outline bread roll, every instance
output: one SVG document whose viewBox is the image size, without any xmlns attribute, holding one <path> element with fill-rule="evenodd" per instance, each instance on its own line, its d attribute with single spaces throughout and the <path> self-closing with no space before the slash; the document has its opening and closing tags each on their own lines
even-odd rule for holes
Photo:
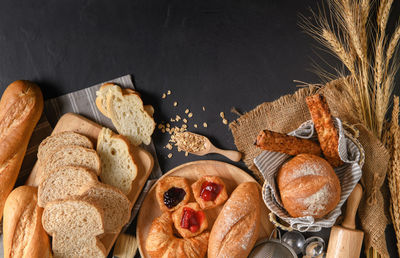
<svg viewBox="0 0 400 258">
<path fill-rule="evenodd" d="M 0 101 L 0 190 L 0 220 L 2 216 L 4 204 L 16 181 L 27 147 L 30 138 L 35 126 L 40 118 L 43 108 L 43 99 L 42 94 L 38 86 L 28 81 L 15 81 L 7 87 Z"/>
<path fill-rule="evenodd" d="M 278 172 L 277 177 L 277 184 L 280 192 L 280 196 L 284 207 L 289 214 L 293 217 L 313 216 L 315 218 L 320 218 L 324 216 L 334 209 L 340 200 L 341 190 L 340 183 L 338 178 L 330 164 L 322 158 L 314 155 L 306 154 L 300 154 L 293 158 L 282 166 Z"/>
<path fill-rule="evenodd" d="M 51 257 L 51 252 L 49 238 L 42 225 L 41 220 L 43 209 L 37 205 L 37 188 L 29 186 L 21 186 L 12 191 L 7 199 L 4 209 L 3 234 L 4 252 L 4 258 L 14 257 L 27 258 L 42 258 Z"/>
<path fill-rule="evenodd" d="M 260 223 L 260 203 L 261 199 L 258 184 L 254 182 L 246 182 L 239 185 L 233 192 L 230 197 L 226 202 L 216 220 L 211 231 L 209 240 L 208 253 L 208 258 L 223 257 L 238 258 L 247 257 L 251 251 L 259 235 Z"/>
</svg>

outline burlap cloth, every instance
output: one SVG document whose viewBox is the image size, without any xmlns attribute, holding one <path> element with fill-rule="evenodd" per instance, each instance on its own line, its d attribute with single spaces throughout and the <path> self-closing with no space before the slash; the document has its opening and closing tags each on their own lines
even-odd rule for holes
<svg viewBox="0 0 400 258">
<path fill-rule="evenodd" d="M 363 167 L 363 175 L 361 180 L 364 187 L 364 194 L 358 212 L 362 228 L 365 234 L 364 240 L 366 248 L 373 247 L 384 257 L 389 257 L 386 245 L 385 229 L 388 223 L 388 214 L 382 192 L 387 193 L 387 186 L 383 184 L 385 179 L 389 160 L 389 153 L 378 139 L 374 136 L 363 126 L 359 122 L 354 111 L 354 106 L 350 99 L 342 90 L 341 79 L 331 82 L 320 88 L 313 86 L 299 89 L 293 94 L 283 96 L 275 101 L 262 103 L 254 109 L 240 117 L 229 125 L 232 132 L 237 149 L 243 153 L 243 159 L 248 168 L 253 171 L 256 178 L 262 183 L 263 177 L 252 161 L 263 151 L 255 147 L 254 142 L 259 131 L 266 129 L 283 133 L 287 133 L 294 130 L 305 121 L 311 119 L 307 106 L 305 102 L 305 97 L 314 93 L 318 92 L 322 93 L 326 97 L 333 115 L 339 117 L 344 121 L 353 125 L 358 129 L 359 135 L 358 139 L 363 146 L 365 151 L 365 163 Z"/>
</svg>

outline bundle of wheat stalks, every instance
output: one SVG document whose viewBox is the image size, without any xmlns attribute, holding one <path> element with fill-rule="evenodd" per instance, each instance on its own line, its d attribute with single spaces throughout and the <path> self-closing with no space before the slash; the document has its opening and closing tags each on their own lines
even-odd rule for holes
<svg viewBox="0 0 400 258">
<path fill-rule="evenodd" d="M 399 65 L 397 49 L 400 37 L 400 25 L 396 26 L 395 30 L 391 35 L 387 35 L 386 31 L 393 0 L 382 0 L 377 2 L 369 0 L 327 0 L 330 16 L 326 15 L 325 10 L 320 10 L 319 14 L 313 14 L 317 21 L 313 25 L 304 17 L 303 24 L 306 30 L 332 52 L 343 64 L 343 69 L 337 69 L 334 75 L 319 70 L 321 75 L 330 80 L 338 76 L 347 77 L 344 87 L 356 108 L 350 110 L 356 110 L 358 120 L 368 128 L 381 142 L 386 142 L 386 136 L 384 132 L 390 123 L 387 119 L 387 112 L 393 97 L 394 81 Z M 390 186 L 392 206 L 392 218 L 397 237 L 397 242 L 400 243 L 400 142 L 400 133 L 398 127 L 398 121 L 397 117 L 392 120 L 392 128 L 391 132 L 397 134 L 390 137 L 393 141 L 392 152 L 392 166 L 388 177 Z M 398 116 L 398 106 L 395 112 L 394 116 Z M 374 255 L 373 249 L 367 256 Z M 398 245 L 400 254 L 400 245 Z"/>
</svg>

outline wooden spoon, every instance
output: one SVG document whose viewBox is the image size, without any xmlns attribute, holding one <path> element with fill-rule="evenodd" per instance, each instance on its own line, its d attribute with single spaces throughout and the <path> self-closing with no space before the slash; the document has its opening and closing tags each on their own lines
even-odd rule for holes
<svg viewBox="0 0 400 258">
<path fill-rule="evenodd" d="M 204 144 L 205 148 L 199 151 L 187 151 L 190 153 L 196 155 L 202 156 L 211 153 L 217 153 L 226 157 L 231 160 L 235 162 L 239 162 L 241 159 L 242 154 L 240 152 L 231 150 L 225 150 L 215 147 L 208 138 L 202 135 L 193 133 L 191 132 L 184 132 L 187 133 L 191 134 L 194 136 L 200 137 L 204 140 Z M 186 150 L 183 148 L 182 148 L 182 149 Z"/>
</svg>

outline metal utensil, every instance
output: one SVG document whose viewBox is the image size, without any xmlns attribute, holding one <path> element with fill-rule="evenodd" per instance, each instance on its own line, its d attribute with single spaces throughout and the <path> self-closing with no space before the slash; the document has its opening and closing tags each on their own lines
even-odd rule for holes
<svg viewBox="0 0 400 258">
<path fill-rule="evenodd" d="M 299 232 L 295 231 L 289 231 L 285 233 L 284 233 L 282 237 L 282 241 L 291 246 L 296 253 L 296 254 L 300 254 L 301 253 L 306 240 L 305 241 L 305 237 Z"/>
<path fill-rule="evenodd" d="M 251 258 L 297 258 L 297 255 L 295 251 L 289 245 L 282 241 L 281 235 L 279 230 L 278 229 L 274 229 L 268 239 L 263 239 L 257 242 L 254 247 L 252 251 L 248 257 Z M 275 230 L 277 230 L 278 234 L 278 239 L 273 239 L 272 237 Z"/>
<path fill-rule="evenodd" d="M 321 257 L 325 254 L 324 252 L 325 246 L 325 242 L 322 238 L 315 236 L 314 236 L 306 239 L 302 252 L 304 256 L 302 257 L 311 257 L 309 258 L 317 257 Z"/>
</svg>

